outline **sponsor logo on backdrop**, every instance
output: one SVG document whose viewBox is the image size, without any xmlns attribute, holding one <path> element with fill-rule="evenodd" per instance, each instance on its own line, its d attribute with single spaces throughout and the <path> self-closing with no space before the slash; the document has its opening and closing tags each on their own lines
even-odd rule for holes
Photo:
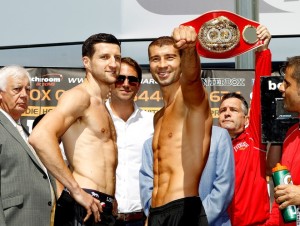
<svg viewBox="0 0 300 226">
<path fill-rule="evenodd" d="M 55 106 L 47 106 L 49 107 L 45 106 L 40 107 L 38 106 L 28 106 L 28 109 L 23 114 L 23 116 L 27 116 L 36 117 L 42 114 L 45 114 L 50 111 L 53 110 Z"/>
<path fill-rule="evenodd" d="M 211 107 L 211 113 L 213 118 L 216 119 L 219 117 L 219 108 L 215 108 Z"/>
<path fill-rule="evenodd" d="M 69 77 L 68 79 L 68 83 L 71 84 L 79 84 L 83 82 L 84 78 L 82 77 Z"/>
<path fill-rule="evenodd" d="M 55 86 L 56 83 L 60 83 L 63 79 L 63 75 L 61 74 L 45 74 L 40 77 L 36 77 L 36 76 L 31 78 L 31 82 L 35 83 L 36 86 Z"/>
<path fill-rule="evenodd" d="M 144 79 L 144 77 L 141 82 L 141 84 L 159 84 L 152 78 L 148 78 Z"/>
<path fill-rule="evenodd" d="M 68 83 L 71 84 L 78 84 L 83 82 L 84 78 L 82 77 L 69 77 L 68 79 Z M 141 82 L 141 84 L 157 84 L 157 82 L 152 78 L 143 78 Z"/>
<path fill-rule="evenodd" d="M 282 83 L 283 82 L 276 83 L 269 80 L 268 83 L 268 90 L 275 90 L 279 89 L 279 88 Z"/>
<path fill-rule="evenodd" d="M 208 87 L 209 86 L 245 86 L 245 78 L 201 78 L 204 85 L 204 86 Z"/>
</svg>

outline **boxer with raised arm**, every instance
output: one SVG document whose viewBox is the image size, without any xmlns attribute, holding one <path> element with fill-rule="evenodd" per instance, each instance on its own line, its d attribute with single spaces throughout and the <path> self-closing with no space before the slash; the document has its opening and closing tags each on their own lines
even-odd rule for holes
<svg viewBox="0 0 300 226">
<path fill-rule="evenodd" d="M 42 161 L 50 172 L 66 187 L 57 202 L 55 220 L 55 225 L 59 226 L 70 225 L 82 225 L 86 226 L 93 225 L 114 225 L 114 218 L 112 215 L 112 203 L 114 198 L 115 188 L 115 175 L 117 160 L 116 135 L 112 120 L 106 108 L 105 103 L 109 92 L 110 86 L 115 83 L 120 69 L 120 43 L 113 35 L 100 33 L 89 37 L 84 43 L 82 49 L 83 64 L 86 70 L 86 76 L 83 82 L 77 86 L 65 92 L 60 98 L 56 107 L 45 116 L 34 129 L 29 139 L 30 143 L 34 147 Z M 62 140 L 66 156 L 69 163 L 69 169 L 63 159 L 60 151 L 59 144 L 60 139 Z M 89 217 L 93 213 L 94 217 Z"/>
<path fill-rule="evenodd" d="M 149 44 L 148 50 L 150 65 L 150 71 L 154 79 L 160 86 L 162 92 L 164 103 L 164 107 L 155 114 L 154 121 L 155 130 L 154 131 L 153 144 L 154 163 L 153 167 L 154 175 L 154 186 L 152 196 L 152 200 L 148 222 L 149 226 L 170 225 L 174 226 L 179 225 L 187 225 L 191 226 L 202 225 L 207 225 L 207 218 L 200 199 L 198 189 L 201 175 L 206 163 L 209 151 L 212 123 L 212 118 L 207 93 L 201 81 L 200 76 L 201 69 L 200 60 L 195 47 L 196 43 L 197 35 L 193 27 L 181 26 L 173 30 L 172 37 L 159 37 Z"/>
</svg>

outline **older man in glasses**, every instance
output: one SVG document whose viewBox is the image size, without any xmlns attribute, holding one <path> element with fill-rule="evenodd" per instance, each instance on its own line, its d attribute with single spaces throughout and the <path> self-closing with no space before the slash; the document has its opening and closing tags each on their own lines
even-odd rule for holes
<svg viewBox="0 0 300 226">
<path fill-rule="evenodd" d="M 141 164 L 142 148 L 144 141 L 153 135 L 153 114 L 142 110 L 134 103 L 134 98 L 139 90 L 142 78 L 142 70 L 136 61 L 127 57 L 121 59 L 121 63 L 120 74 L 112 88 L 111 93 L 111 98 L 107 101 L 106 105 L 113 119 L 117 133 L 118 159 L 118 164 L 116 174 L 116 191 L 115 195 L 118 206 L 116 211 L 117 217 L 117 226 L 143 226 L 145 218 L 140 200 L 139 183 L 139 171 Z"/>
</svg>

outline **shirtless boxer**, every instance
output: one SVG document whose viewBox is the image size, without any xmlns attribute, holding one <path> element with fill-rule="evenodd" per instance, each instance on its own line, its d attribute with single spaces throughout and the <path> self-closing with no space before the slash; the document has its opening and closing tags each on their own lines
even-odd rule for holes
<svg viewBox="0 0 300 226">
<path fill-rule="evenodd" d="M 114 225 L 114 219 L 111 213 L 113 197 L 115 192 L 115 173 L 117 162 L 116 133 L 110 116 L 105 106 L 105 101 L 108 94 L 110 85 L 114 84 L 119 73 L 120 67 L 120 42 L 112 35 L 102 33 L 90 36 L 84 43 L 82 49 L 83 64 L 86 70 L 86 76 L 83 83 L 65 92 L 60 98 L 56 108 L 49 112 L 39 123 L 35 128 L 30 136 L 29 140 L 30 144 L 34 147 L 45 166 L 66 188 L 57 202 L 55 224 L 60 226 L 69 225 Z M 65 163 L 60 152 L 59 143 L 60 137 L 63 143 L 66 156 L 69 163 L 69 169 Z M 93 212 L 94 218 L 90 217 Z"/>
<path fill-rule="evenodd" d="M 150 70 L 153 77 L 159 84 L 163 95 L 164 107 L 155 114 L 154 121 L 155 128 L 154 132 L 153 143 L 154 163 L 153 167 L 154 175 L 154 186 L 152 196 L 152 200 L 148 222 L 149 226 L 169 225 L 172 226 L 184 226 L 208 225 L 205 212 L 199 197 L 198 189 L 201 175 L 207 160 L 210 144 L 210 140 L 212 124 L 212 118 L 207 93 L 201 82 L 200 75 L 201 69 L 199 57 L 195 49 L 197 35 L 193 27 L 181 26 L 174 29 L 172 37 L 161 37 L 156 39 L 150 43 L 148 50 L 150 65 Z"/>
</svg>

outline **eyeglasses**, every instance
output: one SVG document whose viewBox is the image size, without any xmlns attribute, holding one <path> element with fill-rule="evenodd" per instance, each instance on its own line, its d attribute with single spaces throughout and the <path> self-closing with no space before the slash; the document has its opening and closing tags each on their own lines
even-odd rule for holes
<svg viewBox="0 0 300 226">
<path fill-rule="evenodd" d="M 129 85 L 134 86 L 138 86 L 139 82 L 139 79 L 136 77 L 131 75 L 127 76 L 123 75 L 119 75 L 117 78 L 116 83 L 115 81 L 116 85 L 122 85 L 125 81 L 127 78 L 128 80 Z"/>
</svg>

